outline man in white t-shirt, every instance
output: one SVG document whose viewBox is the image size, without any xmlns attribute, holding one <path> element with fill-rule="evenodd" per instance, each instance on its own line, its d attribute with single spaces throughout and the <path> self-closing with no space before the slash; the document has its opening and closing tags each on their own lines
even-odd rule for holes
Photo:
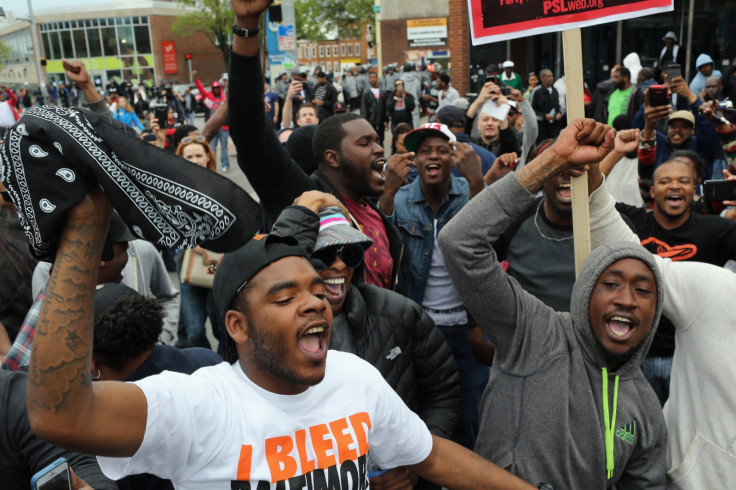
<svg viewBox="0 0 736 490">
<path fill-rule="evenodd" d="M 372 366 L 353 355 L 327 350 L 333 320 L 323 281 L 306 258 L 306 252 L 292 237 L 256 236 L 239 249 L 224 256 L 215 278 L 214 297 L 229 332 L 227 355 L 237 354 L 239 360 L 201 369 L 190 376 L 167 372 L 132 383 L 91 381 L 90 370 L 95 281 L 111 212 L 108 200 L 98 188 L 68 212 L 34 340 L 27 392 L 28 417 L 36 435 L 63 447 L 98 455 L 101 468 L 111 479 L 144 472 L 172 480 L 176 488 L 195 489 L 315 488 L 360 489 L 368 488 L 367 460 L 369 447 L 371 460 L 381 467 L 410 466 L 418 475 L 449 488 L 534 488 L 453 442 L 432 436 L 418 416 L 408 409 Z M 236 17 L 240 26 L 252 29 L 253 25 Z"/>
</svg>

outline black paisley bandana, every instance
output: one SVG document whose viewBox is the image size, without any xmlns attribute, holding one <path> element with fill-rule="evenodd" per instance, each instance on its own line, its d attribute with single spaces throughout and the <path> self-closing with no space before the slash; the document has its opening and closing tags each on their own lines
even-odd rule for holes
<svg viewBox="0 0 736 490">
<path fill-rule="evenodd" d="M 134 130 L 114 120 L 83 109 L 44 106 L 27 110 L 21 119 L 6 130 L 0 150 L 0 178 L 17 209 L 19 221 L 29 241 L 33 255 L 42 260 L 53 260 L 67 212 L 88 194 L 93 186 L 99 184 L 112 204 L 135 235 L 160 246 L 189 248 L 200 245 L 212 251 L 227 252 L 238 248 L 257 232 L 260 222 L 258 205 L 244 190 L 228 179 L 164 150 L 141 141 Z"/>
</svg>

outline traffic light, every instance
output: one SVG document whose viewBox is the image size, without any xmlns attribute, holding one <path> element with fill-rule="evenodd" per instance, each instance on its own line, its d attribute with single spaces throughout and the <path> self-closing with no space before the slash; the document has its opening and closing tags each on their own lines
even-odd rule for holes
<svg viewBox="0 0 736 490">
<path fill-rule="evenodd" d="M 193 57 L 192 53 L 186 53 L 185 55 L 185 59 L 188 60 L 194 59 L 193 58 Z"/>
</svg>

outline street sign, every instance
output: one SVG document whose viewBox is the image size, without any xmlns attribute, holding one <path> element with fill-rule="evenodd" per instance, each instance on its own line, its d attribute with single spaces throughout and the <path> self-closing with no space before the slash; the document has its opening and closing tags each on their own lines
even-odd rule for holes
<svg viewBox="0 0 736 490">
<path fill-rule="evenodd" d="M 673 0 L 490 0 L 468 0 L 472 42 L 476 45 L 509 40 L 510 39 L 583 27 L 649 15 L 673 10 Z"/>
</svg>

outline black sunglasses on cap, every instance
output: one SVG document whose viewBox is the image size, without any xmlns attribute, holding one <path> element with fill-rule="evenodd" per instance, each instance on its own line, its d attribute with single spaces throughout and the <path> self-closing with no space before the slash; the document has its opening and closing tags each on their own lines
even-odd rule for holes
<svg viewBox="0 0 736 490">
<path fill-rule="evenodd" d="M 316 270 L 320 271 L 329 268 L 336 260 L 338 256 L 347 267 L 353 269 L 361 265 L 363 260 L 364 250 L 362 246 L 357 244 L 347 244 L 347 245 L 327 247 L 313 253 L 311 261 Z"/>
</svg>

